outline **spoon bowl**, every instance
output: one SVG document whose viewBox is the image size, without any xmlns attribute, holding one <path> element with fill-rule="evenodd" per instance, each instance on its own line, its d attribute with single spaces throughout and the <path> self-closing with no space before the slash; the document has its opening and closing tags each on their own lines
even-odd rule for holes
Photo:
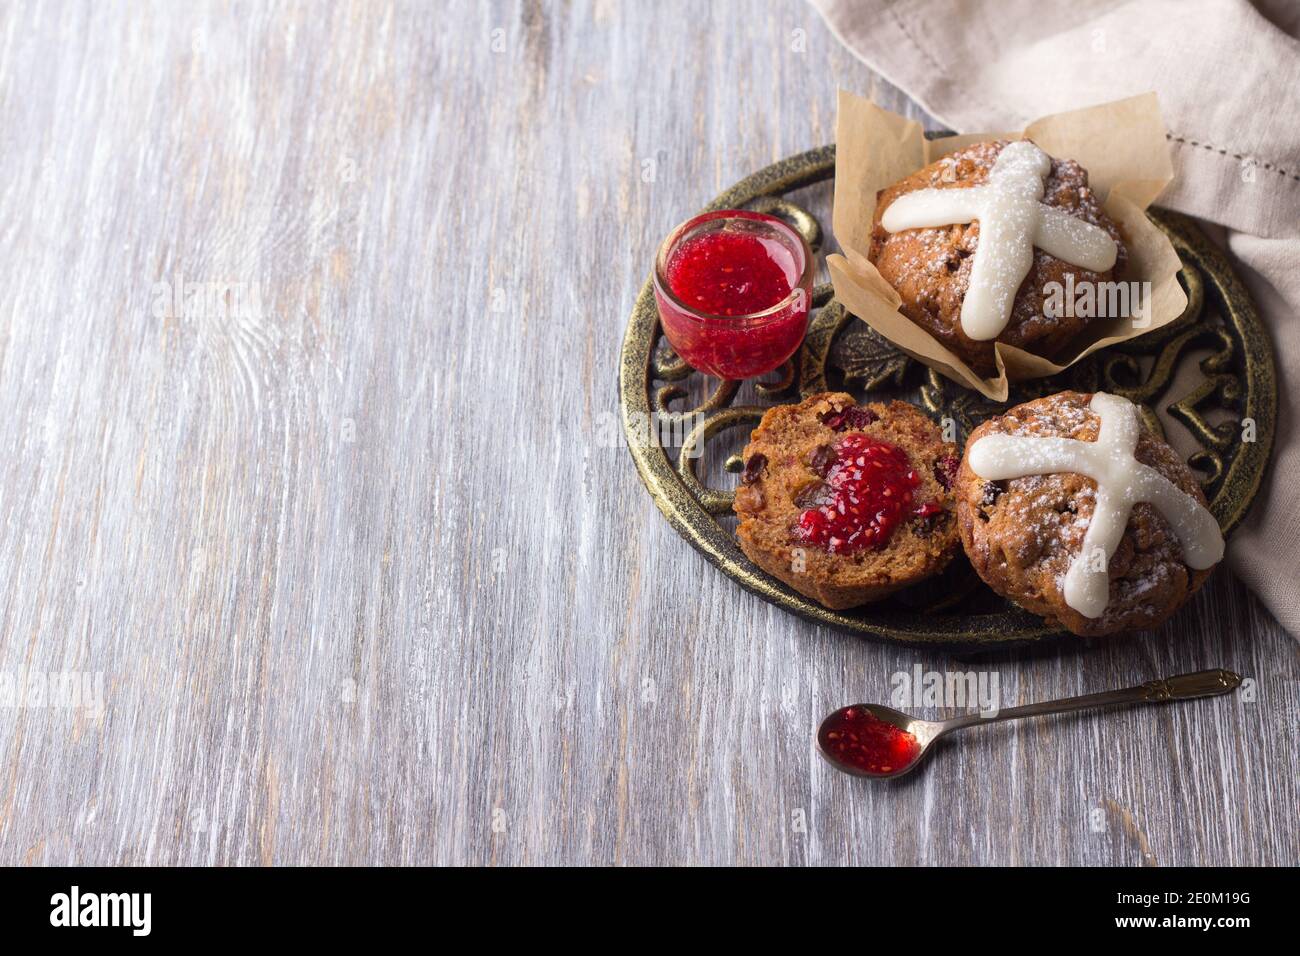
<svg viewBox="0 0 1300 956">
<path fill-rule="evenodd" d="M 818 751 L 825 760 L 838 770 L 851 775 L 875 778 L 895 778 L 911 772 L 925 759 L 933 742 L 944 730 L 942 723 L 920 719 L 882 705 L 859 703 L 840 708 L 827 716 L 819 726 L 816 737 Z"/>
</svg>

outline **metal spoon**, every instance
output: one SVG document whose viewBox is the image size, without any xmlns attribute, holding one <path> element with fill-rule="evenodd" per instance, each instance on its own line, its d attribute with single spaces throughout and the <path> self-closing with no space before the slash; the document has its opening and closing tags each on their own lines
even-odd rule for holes
<svg viewBox="0 0 1300 956">
<path fill-rule="evenodd" d="M 1222 669 L 1215 669 L 1150 681 L 1135 687 L 1003 709 L 991 717 L 971 714 L 940 721 L 923 720 L 881 705 L 857 704 L 834 711 L 824 719 L 818 729 L 817 740 L 819 753 L 835 768 L 851 775 L 878 778 L 895 778 L 910 772 L 927 757 L 935 740 L 952 732 L 970 727 L 1002 721 L 1095 708 L 1190 699 L 1227 694 L 1236 689 L 1242 680 L 1238 674 Z M 845 711 L 865 710 L 876 718 L 914 736 L 919 749 L 909 762 L 882 773 L 871 772 L 846 761 L 833 752 L 834 741 L 827 736 L 841 728 Z"/>
</svg>

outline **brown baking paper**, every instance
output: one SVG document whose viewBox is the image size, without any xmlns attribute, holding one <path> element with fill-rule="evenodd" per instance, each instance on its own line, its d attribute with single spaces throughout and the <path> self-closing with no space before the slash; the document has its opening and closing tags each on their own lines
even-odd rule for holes
<svg viewBox="0 0 1300 956">
<path fill-rule="evenodd" d="M 1041 118 L 1019 133 L 981 133 L 926 140 L 920 124 L 883 109 L 868 100 L 842 90 L 838 99 L 837 148 L 833 227 L 844 254 L 828 255 L 827 262 L 837 299 L 850 311 L 911 357 L 991 399 L 1006 401 L 1010 382 L 1053 375 L 1096 350 L 1150 332 L 1180 317 L 1188 301 L 1176 277 L 1181 264 L 1171 242 L 1146 216 L 1144 212 L 1172 179 L 1172 164 L 1155 93 Z M 983 380 L 946 347 L 899 312 L 900 297 L 867 259 L 878 192 L 952 151 L 982 140 L 1028 138 L 1053 157 L 1074 159 L 1088 171 L 1091 188 L 1104 199 L 1104 211 L 1122 228 L 1130 258 L 1122 281 L 1150 282 L 1149 323 L 1139 329 L 1127 316 L 1092 320 L 1062 365 L 1001 342 L 994 343 L 998 377 Z"/>
</svg>

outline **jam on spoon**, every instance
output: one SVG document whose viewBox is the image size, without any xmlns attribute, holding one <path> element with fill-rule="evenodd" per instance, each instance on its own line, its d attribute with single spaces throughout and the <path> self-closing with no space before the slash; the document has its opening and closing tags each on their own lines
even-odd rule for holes
<svg viewBox="0 0 1300 956">
<path fill-rule="evenodd" d="M 878 718 L 865 707 L 847 707 L 837 711 L 823 724 L 819 732 L 819 742 L 823 750 L 843 763 L 873 775 L 889 775 L 908 767 L 918 756 L 921 749 L 915 735 Z"/>
</svg>

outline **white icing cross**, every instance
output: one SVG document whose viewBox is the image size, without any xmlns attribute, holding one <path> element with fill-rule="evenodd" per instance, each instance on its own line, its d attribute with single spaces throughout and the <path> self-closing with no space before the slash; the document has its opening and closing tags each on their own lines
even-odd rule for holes
<svg viewBox="0 0 1300 956">
<path fill-rule="evenodd" d="M 1108 563 L 1121 542 L 1132 506 L 1139 501 L 1153 504 L 1172 527 L 1181 544 L 1186 565 L 1197 570 L 1213 567 L 1223 556 L 1224 542 L 1217 522 L 1205 507 L 1154 469 L 1138 461 L 1134 455 L 1140 428 L 1136 407 L 1126 399 L 1098 391 L 1089 406 L 1102 419 L 1096 442 L 1041 436 L 986 435 L 970 447 L 969 465 L 979 477 L 991 481 L 1060 473 L 1077 473 L 1092 479 L 1097 485 L 1094 511 L 1079 554 L 1073 560 L 1065 576 L 1063 593 L 1067 604 L 1087 618 L 1100 618 L 1109 601 Z"/>
<path fill-rule="evenodd" d="M 889 233 L 980 221 L 980 231 L 968 288 L 962 304 L 961 323 L 964 333 L 973 340 L 994 340 L 1008 323 L 1016 293 L 1032 265 L 1034 247 L 1066 262 L 1097 273 L 1114 267 L 1118 246 L 1105 230 L 1041 202 L 1052 159 L 1030 141 L 1011 142 L 1001 151 L 984 184 L 975 187 L 918 190 L 899 197 L 885 210 L 880 223 Z"/>
</svg>

